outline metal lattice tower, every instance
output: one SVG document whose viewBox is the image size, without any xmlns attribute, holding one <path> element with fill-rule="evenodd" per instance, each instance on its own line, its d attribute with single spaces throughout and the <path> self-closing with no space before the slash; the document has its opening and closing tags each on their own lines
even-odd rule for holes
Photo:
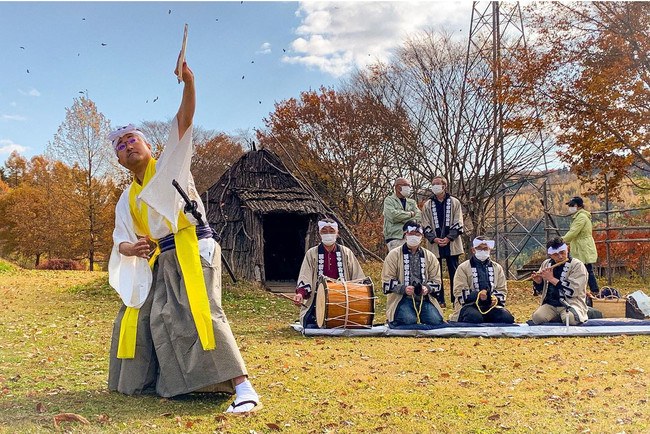
<svg viewBox="0 0 650 434">
<path fill-rule="evenodd" d="M 534 131 L 515 137 L 504 136 L 504 122 L 513 108 L 502 104 L 501 92 L 508 91 L 503 82 L 504 66 L 513 54 L 527 49 L 522 14 L 519 3 L 490 1 L 473 3 L 465 70 L 465 78 L 462 91 L 469 104 L 476 98 L 485 97 L 485 88 L 474 87 L 469 83 L 478 82 L 489 83 L 492 90 L 492 101 L 491 109 L 493 145 L 497 151 L 492 165 L 495 175 L 504 165 L 504 159 L 508 152 L 508 148 L 514 140 L 519 147 L 525 140 L 525 145 L 533 147 L 536 151 L 535 162 L 515 177 L 511 177 L 501 188 L 491 210 L 487 210 L 493 223 L 488 228 L 497 243 L 496 259 L 503 265 L 508 277 L 513 277 L 512 265 L 530 242 L 537 247 L 544 246 L 549 233 L 540 233 L 540 224 L 545 228 L 551 227 L 548 220 L 550 186 L 547 178 L 548 168 L 547 154 L 549 149 L 540 128 L 533 128 Z M 530 185 L 537 191 L 545 212 L 535 223 L 528 227 L 518 219 L 511 209 L 513 200 L 522 189 Z M 541 117 L 535 104 L 516 108 L 527 110 L 526 116 L 533 120 L 537 120 Z"/>
</svg>

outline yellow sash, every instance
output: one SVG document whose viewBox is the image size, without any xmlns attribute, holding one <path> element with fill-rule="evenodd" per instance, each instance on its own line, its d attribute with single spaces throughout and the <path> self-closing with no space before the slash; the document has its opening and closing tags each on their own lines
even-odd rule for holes
<svg viewBox="0 0 650 434">
<path fill-rule="evenodd" d="M 184 214 L 180 212 L 178 223 L 179 230 L 174 236 L 177 257 L 184 280 L 190 308 L 198 334 L 204 350 L 211 350 L 216 347 L 209 304 L 198 246 L 198 240 L 195 229 Z M 156 160 L 151 159 L 147 167 L 142 185 L 133 181 L 129 195 L 130 210 L 134 221 L 136 233 L 146 234 L 157 243 L 151 236 L 148 223 L 148 206 L 142 202 L 140 209 L 136 205 L 136 198 L 154 175 Z M 138 309 L 127 307 L 121 322 L 117 358 L 133 358 L 135 354 L 135 348 L 137 328 Z M 152 268 L 156 258 L 161 251 L 158 246 L 148 263 Z M 171 230 L 171 225 L 167 223 Z"/>
</svg>

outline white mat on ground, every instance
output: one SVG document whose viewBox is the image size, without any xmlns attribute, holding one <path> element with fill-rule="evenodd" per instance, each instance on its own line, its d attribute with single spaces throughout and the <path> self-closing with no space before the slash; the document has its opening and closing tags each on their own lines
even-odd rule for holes
<svg viewBox="0 0 650 434">
<path fill-rule="evenodd" d="M 392 329 L 384 325 L 373 327 L 369 329 L 326 329 L 310 328 L 304 329 L 300 324 L 292 324 L 290 327 L 306 336 L 379 337 L 497 337 L 523 338 L 534 337 L 590 336 L 642 335 L 650 333 L 650 321 L 641 321 L 627 320 L 625 325 L 601 325 L 579 326 L 549 325 L 540 325 L 516 324 L 508 326 L 447 326 L 428 330 L 412 329 Z M 615 323 L 620 324 L 620 319 Z"/>
</svg>

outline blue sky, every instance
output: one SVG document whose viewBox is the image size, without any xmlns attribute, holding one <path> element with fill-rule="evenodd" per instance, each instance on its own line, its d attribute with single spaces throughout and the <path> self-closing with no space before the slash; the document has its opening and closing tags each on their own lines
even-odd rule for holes
<svg viewBox="0 0 650 434">
<path fill-rule="evenodd" d="M 236 2 L 0 2 L 0 157 L 2 163 L 14 149 L 27 158 L 43 153 L 65 117 L 65 109 L 85 91 L 114 126 L 145 121 L 168 120 L 176 113 L 183 85 L 177 84 L 173 71 L 181 43 L 184 23 L 189 24 L 187 60 L 195 75 L 198 99 L 194 125 L 235 135 L 263 127 L 263 120 L 274 108 L 274 103 L 298 96 L 300 92 L 325 86 L 335 86 L 352 71 L 378 59 L 387 61 L 392 50 L 410 34 L 424 28 L 446 28 L 467 35 L 472 2 Z"/>
</svg>

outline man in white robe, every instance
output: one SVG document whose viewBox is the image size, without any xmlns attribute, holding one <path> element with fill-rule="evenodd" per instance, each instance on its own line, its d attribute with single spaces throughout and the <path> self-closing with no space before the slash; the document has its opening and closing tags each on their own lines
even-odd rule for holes
<svg viewBox="0 0 650 434">
<path fill-rule="evenodd" d="M 192 392 L 236 392 L 236 398 L 226 412 L 245 413 L 261 408 L 260 400 L 247 377 L 247 371 L 221 305 L 221 261 L 220 248 L 213 238 L 209 224 L 199 225 L 196 218 L 183 212 L 184 201 L 172 185 L 174 179 L 196 204 L 198 210 L 204 217 L 205 211 L 189 171 L 192 152 L 192 122 L 196 103 L 194 76 L 187 64 L 182 64 L 183 93 L 181 105 L 172 123 L 170 135 L 160 158 L 156 161 L 151 154 L 151 147 L 142 133 L 131 125 L 118 129 L 109 135 L 120 164 L 131 171 L 134 176 L 133 182 L 120 198 L 116 207 L 116 223 L 113 235 L 114 244 L 109 263 L 109 280 L 124 302 L 115 322 L 110 353 L 109 388 L 129 395 L 155 391 L 164 398 Z"/>
<path fill-rule="evenodd" d="M 559 322 L 566 323 L 568 318 L 569 325 L 577 325 L 588 320 L 586 300 L 586 291 L 588 274 L 585 265 L 579 260 L 570 256 L 568 247 L 562 237 L 555 237 L 547 242 L 547 252 L 550 258 L 543 262 L 538 272 L 533 274 L 533 286 L 536 291 L 541 293 L 540 307 L 533 313 L 532 319 L 535 324 L 539 324 L 551 322 Z"/>
<path fill-rule="evenodd" d="M 318 222 L 321 243 L 307 251 L 303 260 L 299 274 L 294 302 L 297 306 L 301 306 L 300 317 L 301 325 L 306 328 L 316 328 L 315 293 L 319 276 L 325 276 L 332 279 L 351 280 L 359 280 L 365 277 L 362 268 L 353 252 L 348 248 L 335 242 L 338 236 L 338 224 L 333 220 L 328 218 Z"/>
</svg>

